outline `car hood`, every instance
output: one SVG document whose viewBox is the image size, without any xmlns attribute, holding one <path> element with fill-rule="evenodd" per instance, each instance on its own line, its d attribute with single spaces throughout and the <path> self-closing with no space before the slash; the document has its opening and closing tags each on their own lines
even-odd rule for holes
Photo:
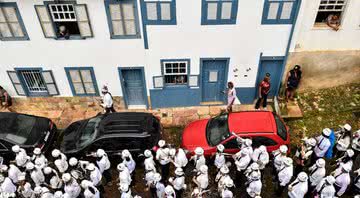
<svg viewBox="0 0 360 198">
<path fill-rule="evenodd" d="M 206 118 L 205 120 L 201 120 L 195 121 L 191 123 L 184 129 L 182 137 L 182 147 L 186 149 L 187 150 L 192 151 L 197 147 L 201 147 L 205 150 L 210 147 L 207 141 L 206 136 L 206 128 L 208 121 Z"/>
<path fill-rule="evenodd" d="M 79 121 L 73 123 L 68 127 L 64 130 L 61 140 L 60 146 L 60 150 L 65 153 L 69 152 L 70 151 L 79 149 L 77 147 L 78 135 L 80 131 L 81 128 L 86 121 Z"/>
</svg>

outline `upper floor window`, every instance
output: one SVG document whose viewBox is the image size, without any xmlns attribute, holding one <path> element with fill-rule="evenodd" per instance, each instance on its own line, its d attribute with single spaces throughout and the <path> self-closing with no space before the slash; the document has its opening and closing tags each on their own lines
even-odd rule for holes
<svg viewBox="0 0 360 198">
<path fill-rule="evenodd" d="M 94 71 L 92 67 L 81 67 L 77 68 L 77 67 L 74 68 L 70 67 L 66 67 L 65 70 L 73 93 L 73 95 L 80 96 L 90 96 L 99 95 L 98 89 L 95 76 Z"/>
<path fill-rule="evenodd" d="M 70 1 L 65 3 L 46 2 L 45 1 L 46 5 L 34 5 L 43 31 L 46 38 L 67 39 L 75 39 L 93 37 L 92 31 L 88 14 L 87 7 L 85 4 L 76 4 Z"/>
<path fill-rule="evenodd" d="M 263 11 L 262 24 L 292 24 L 294 19 L 297 5 L 297 0 L 265 0 Z"/>
<path fill-rule="evenodd" d="M 201 24 L 204 25 L 208 25 L 227 24 L 236 24 L 236 20 L 238 7 L 238 0 L 202 0 L 202 15 Z"/>
<path fill-rule="evenodd" d="M 0 40 L 4 41 L 15 40 L 28 40 L 29 38 L 28 36 L 24 25 L 20 14 L 16 3 L 0 3 Z"/>
<path fill-rule="evenodd" d="M 149 25 L 175 25 L 176 23 L 176 9 L 175 0 L 151 0 L 147 1 L 143 1 L 142 5 L 145 17 L 145 23 Z"/>
<path fill-rule="evenodd" d="M 347 2 L 346 0 L 321 0 L 317 14 L 315 21 L 315 25 L 319 25 L 327 23 L 329 19 L 329 17 L 336 16 L 336 20 L 337 18 L 339 25 L 344 10 Z"/>
<path fill-rule="evenodd" d="M 124 0 L 120 1 L 112 0 L 105 0 L 105 6 L 107 15 L 111 38 L 140 38 L 140 34 L 136 1 L 132 0 Z"/>
</svg>

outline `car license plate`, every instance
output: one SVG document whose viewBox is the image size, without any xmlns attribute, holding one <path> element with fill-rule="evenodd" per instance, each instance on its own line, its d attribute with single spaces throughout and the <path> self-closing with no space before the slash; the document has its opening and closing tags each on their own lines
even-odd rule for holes
<svg viewBox="0 0 360 198">
<path fill-rule="evenodd" d="M 44 141 L 47 141 L 50 135 L 50 132 L 47 132 L 46 137 L 45 135 Z"/>
</svg>

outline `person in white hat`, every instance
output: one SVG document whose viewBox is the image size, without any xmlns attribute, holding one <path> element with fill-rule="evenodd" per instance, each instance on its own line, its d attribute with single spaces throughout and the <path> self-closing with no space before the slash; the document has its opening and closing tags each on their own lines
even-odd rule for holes
<svg viewBox="0 0 360 198">
<path fill-rule="evenodd" d="M 208 169 L 207 165 L 202 165 L 200 168 L 200 172 L 197 173 L 199 174 L 195 177 L 193 177 L 193 181 L 197 186 L 198 188 L 202 190 L 206 190 L 208 187 L 209 182 L 208 179 L 209 181 L 208 174 Z"/>
<path fill-rule="evenodd" d="M 316 190 L 316 193 L 319 198 L 334 198 L 335 196 L 335 191 L 334 184 L 336 180 L 335 179 L 333 176 L 328 176 L 324 178 L 323 178 L 319 184 L 317 186 L 315 190 Z"/>
<path fill-rule="evenodd" d="M 56 170 L 50 167 L 45 167 L 43 170 L 45 177 L 45 183 L 54 190 L 58 190 L 62 188 L 62 181 L 58 174 Z"/>
<path fill-rule="evenodd" d="M 118 188 L 120 192 L 121 196 L 119 197 L 124 198 L 130 198 L 132 197 L 131 193 L 132 194 L 130 187 L 126 184 L 124 183 L 120 183 L 119 188 Z"/>
<path fill-rule="evenodd" d="M 132 181 L 132 179 L 130 173 L 128 169 L 124 163 L 120 163 L 119 165 L 118 163 L 117 169 L 119 172 L 119 181 L 120 183 L 124 183 L 130 186 L 130 185 Z"/>
<path fill-rule="evenodd" d="M 156 166 L 153 156 L 152 152 L 149 150 L 145 150 L 144 153 L 145 158 L 144 162 L 145 170 L 145 176 L 147 172 L 156 172 L 156 167 L 154 166 Z"/>
<path fill-rule="evenodd" d="M 200 171 L 200 167 L 206 164 L 206 160 L 204 156 L 204 152 L 203 148 L 200 147 L 196 147 L 194 151 L 195 155 L 190 158 L 190 160 L 194 160 L 194 163 L 196 171 L 198 172 Z"/>
<path fill-rule="evenodd" d="M 239 151 L 239 152 L 234 155 L 233 154 L 233 159 L 234 159 L 237 170 L 236 175 L 236 180 L 238 187 L 242 183 L 243 177 L 243 173 L 249 165 L 251 161 L 251 158 L 248 152 L 250 152 L 246 149 L 242 150 Z"/>
<path fill-rule="evenodd" d="M 254 149 L 253 153 L 251 157 L 254 162 L 258 163 L 259 167 L 259 168 L 261 171 L 264 170 L 265 166 L 269 163 L 269 153 L 267 151 L 266 146 L 262 145 L 255 149 Z"/>
<path fill-rule="evenodd" d="M 41 149 L 39 148 L 34 148 L 33 153 L 32 159 L 31 159 L 32 161 L 35 165 L 36 166 L 40 169 L 41 169 L 45 168 L 48 164 L 48 161 L 46 157 L 42 153 Z"/>
<path fill-rule="evenodd" d="M 177 166 L 177 167 L 184 168 L 185 168 L 188 162 L 188 159 L 187 159 L 185 151 L 181 148 L 178 148 L 177 152 L 175 156 L 174 161 Z"/>
<path fill-rule="evenodd" d="M 173 178 L 169 178 L 169 182 L 174 188 L 176 196 L 176 198 L 181 198 L 184 190 L 186 189 L 187 185 L 185 183 L 185 177 L 184 172 L 182 168 L 176 168 L 175 171 L 175 177 Z"/>
<path fill-rule="evenodd" d="M 326 163 L 324 159 L 323 158 L 319 158 L 314 165 L 309 168 L 310 173 L 309 174 L 310 187 L 309 191 L 312 192 L 315 187 L 316 189 L 316 187 L 325 176 L 326 174 L 326 170 L 325 165 Z"/>
<path fill-rule="evenodd" d="M 54 198 L 64 198 L 64 195 L 62 191 L 56 191 L 54 194 Z"/>
<path fill-rule="evenodd" d="M 218 170 L 224 165 L 225 165 L 226 161 L 224 153 L 223 153 L 225 148 L 224 145 L 220 144 L 217 147 L 217 151 L 215 155 L 214 165 L 216 166 Z"/>
<path fill-rule="evenodd" d="M 229 175 L 230 170 L 229 169 L 227 165 L 225 163 L 220 169 L 217 174 L 215 179 L 216 180 L 214 181 L 218 183 L 218 192 L 222 192 L 222 191 L 225 187 L 225 183 L 226 179 L 230 178 L 231 179 Z"/>
<path fill-rule="evenodd" d="M 283 161 L 282 165 L 278 172 L 278 184 L 276 192 L 277 196 L 281 197 L 282 193 L 286 186 L 290 181 L 293 175 L 293 161 L 291 158 L 287 157 L 283 160 Z"/>
<path fill-rule="evenodd" d="M 232 188 L 234 187 L 234 183 L 232 179 L 229 177 L 230 178 L 226 178 L 224 181 L 224 185 L 225 183 L 224 187 L 221 192 L 221 198 L 232 198 L 234 197 L 232 192 L 231 189 Z"/>
<path fill-rule="evenodd" d="M 25 150 L 18 145 L 14 145 L 12 148 L 12 150 L 15 154 L 16 155 L 15 158 L 16 165 L 20 168 L 21 166 L 21 168 L 25 168 L 26 164 L 30 159 L 30 158 L 27 154 Z"/>
<path fill-rule="evenodd" d="M 332 132 L 331 129 L 327 128 L 323 129 L 322 133 L 320 136 L 316 137 L 317 143 L 314 149 L 314 153 L 312 156 L 312 163 L 316 163 L 314 162 L 319 158 L 323 158 L 330 147 L 331 146 L 331 142 L 330 142 L 329 138 Z"/>
<path fill-rule="evenodd" d="M 26 180 L 26 172 L 19 174 L 18 179 L 18 186 L 17 190 L 18 194 L 24 198 L 31 198 L 33 195 L 33 190 L 30 183 L 27 181 Z"/>
<path fill-rule="evenodd" d="M 262 185 L 261 178 L 260 174 L 257 172 L 252 172 L 250 176 L 249 175 L 249 179 L 246 183 L 247 188 L 246 189 L 247 192 L 250 197 L 254 197 L 261 194 Z"/>
<path fill-rule="evenodd" d="M 0 190 L 1 194 L 3 194 L 8 195 L 4 197 L 6 197 L 16 192 L 16 188 L 17 189 L 15 184 L 7 175 L 7 166 L 5 169 L 5 165 L 2 165 L 2 173 L 0 181 Z"/>
<path fill-rule="evenodd" d="M 257 172 L 260 176 L 261 178 L 261 173 L 259 167 L 259 166 L 256 162 L 252 162 L 254 163 L 251 163 L 245 171 L 244 174 L 248 180 L 250 179 L 252 172 Z"/>
<path fill-rule="evenodd" d="M 308 138 L 306 137 L 302 139 L 303 141 L 300 147 L 299 145 L 295 153 L 296 161 L 295 175 L 299 174 L 300 172 L 304 171 L 304 167 L 309 165 L 310 163 L 310 159 L 313 153 L 314 147 L 316 146 L 316 142 L 315 138 Z"/>
<path fill-rule="evenodd" d="M 165 198 L 176 198 L 174 197 L 178 198 L 176 195 L 174 188 L 170 185 L 168 185 L 166 186 L 164 192 L 165 190 Z"/>
<path fill-rule="evenodd" d="M 345 153 L 344 153 L 342 157 L 336 160 L 337 164 L 337 167 L 339 167 L 339 166 L 344 164 L 348 164 L 351 168 L 352 170 L 353 165 L 353 161 L 354 151 L 351 149 L 347 149 Z"/>
<path fill-rule="evenodd" d="M 209 192 L 211 190 L 203 190 L 197 187 L 195 187 L 192 192 L 191 195 L 192 198 L 205 198 L 206 193 L 205 195 L 205 193 Z"/>
<path fill-rule="evenodd" d="M 81 192 L 81 188 L 77 181 L 68 173 L 64 173 L 62 176 L 62 179 L 64 183 L 64 191 L 67 195 L 68 193 L 69 198 L 77 198 L 79 196 Z"/>
<path fill-rule="evenodd" d="M 68 165 L 69 163 L 69 167 L 67 171 L 68 172 L 72 175 L 71 176 L 78 180 L 79 180 L 83 179 L 86 173 L 86 168 L 90 162 L 89 161 L 79 160 L 77 158 L 73 157 L 72 156 L 69 160 Z"/>
<path fill-rule="evenodd" d="M 281 168 L 285 159 L 287 158 L 288 147 L 285 145 L 281 145 L 278 150 L 273 151 L 273 153 L 272 153 L 274 157 L 274 166 L 273 173 L 277 173 Z"/>
<path fill-rule="evenodd" d="M 124 149 L 121 154 L 122 160 L 123 160 L 122 163 L 124 163 L 128 169 L 131 175 L 133 173 L 136 167 L 136 165 L 135 161 L 132 156 L 130 152 L 128 151 L 130 150 Z"/>
<path fill-rule="evenodd" d="M 100 198 L 100 193 L 98 189 L 93 185 L 91 181 L 86 180 L 82 180 L 80 186 L 81 184 L 81 186 L 83 190 L 83 197 L 86 198 Z"/>
<path fill-rule="evenodd" d="M 146 184 L 147 190 L 149 190 L 151 195 L 151 197 L 155 197 L 157 196 L 156 193 L 156 188 L 155 184 L 156 186 L 155 176 L 156 172 L 152 171 L 151 171 L 147 173 L 146 172 L 145 179 L 144 177 Z"/>
<path fill-rule="evenodd" d="M 252 140 L 248 138 L 241 138 L 241 137 L 236 135 L 237 137 L 236 139 L 238 144 L 242 151 L 243 150 L 248 150 L 249 155 L 251 156 L 253 152 L 252 144 Z"/>
<path fill-rule="evenodd" d="M 340 167 L 335 170 L 332 174 L 334 176 L 335 180 L 335 185 L 334 185 L 336 193 L 336 196 L 341 197 L 345 192 L 349 185 L 351 181 L 350 175 L 351 167 L 349 164 L 341 164 Z"/>
<path fill-rule="evenodd" d="M 12 180 L 14 184 L 18 182 L 18 178 L 21 173 L 22 173 L 18 167 L 12 162 L 10 162 L 8 170 L 8 177 Z"/>
<path fill-rule="evenodd" d="M 102 94 L 103 94 L 102 98 L 102 102 L 101 105 L 104 109 L 105 114 L 106 113 L 109 113 L 116 112 L 113 105 L 113 99 L 112 95 L 109 91 L 107 86 L 105 85 L 104 85 L 101 90 Z"/>
<path fill-rule="evenodd" d="M 160 164 L 161 172 L 163 180 L 163 181 L 167 180 L 167 179 L 169 175 L 170 162 L 171 160 L 169 152 L 169 148 L 165 148 L 166 144 L 165 140 L 159 140 L 158 145 L 159 147 L 156 152 L 156 159 Z"/>
<path fill-rule="evenodd" d="M 333 155 L 337 158 L 345 153 L 347 149 L 349 149 L 351 145 L 352 131 L 351 133 L 352 127 L 348 124 L 346 124 L 340 129 L 341 130 L 334 133 L 337 135 L 337 140 L 336 144 L 334 148 Z"/>
<path fill-rule="evenodd" d="M 158 198 L 164 198 L 165 192 L 165 186 L 161 181 L 162 179 L 160 174 L 159 173 L 155 173 L 154 177 L 156 192 L 156 194 Z"/>
<path fill-rule="evenodd" d="M 288 196 L 291 198 L 302 198 L 305 196 L 308 191 L 308 175 L 304 172 L 300 172 L 297 176 L 297 177 L 288 187 Z"/>
<path fill-rule="evenodd" d="M 26 171 L 27 169 L 30 173 L 30 176 L 33 181 L 35 184 L 35 186 L 39 186 L 44 183 L 45 179 L 45 177 L 42 171 L 43 170 L 41 170 L 36 167 L 35 166 L 32 162 L 28 162 L 26 166 Z"/>
<path fill-rule="evenodd" d="M 99 169 L 92 163 L 90 163 L 86 168 L 89 174 L 89 179 L 93 184 L 94 186 L 98 188 L 101 193 L 104 193 L 105 191 L 101 181 L 102 179 L 102 175 Z"/>
<path fill-rule="evenodd" d="M 101 173 L 104 176 L 106 184 L 109 184 L 111 181 L 112 180 L 111 169 L 110 170 L 111 164 L 107 154 L 106 153 L 103 149 L 97 149 L 96 156 L 97 159 L 96 160 L 97 167 L 98 167 Z"/>
<path fill-rule="evenodd" d="M 54 149 L 51 154 L 54 159 L 54 163 L 56 167 L 59 172 L 60 173 L 62 174 L 66 172 L 68 168 L 68 164 L 66 155 L 60 152 L 60 150 L 56 149 Z"/>
<path fill-rule="evenodd" d="M 41 190 L 41 198 L 53 198 L 54 196 L 47 187 L 42 187 Z"/>
</svg>

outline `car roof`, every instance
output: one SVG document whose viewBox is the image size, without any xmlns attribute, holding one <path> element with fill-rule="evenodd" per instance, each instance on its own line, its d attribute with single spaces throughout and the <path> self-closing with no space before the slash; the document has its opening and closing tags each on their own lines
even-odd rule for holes
<svg viewBox="0 0 360 198">
<path fill-rule="evenodd" d="M 229 124 L 229 130 L 236 133 L 240 134 L 249 133 L 276 133 L 277 130 L 275 121 L 273 113 L 269 111 L 245 111 L 241 112 L 236 112 L 229 114 L 228 122 Z"/>
<path fill-rule="evenodd" d="M 132 135 L 137 136 L 135 135 L 143 134 L 149 132 L 150 128 L 151 126 L 152 128 L 152 120 L 153 116 L 151 113 L 135 112 L 118 112 L 120 113 L 116 113 L 106 114 L 100 123 L 99 128 L 101 132 L 100 136 L 109 135 L 119 135 L 124 136 L 125 134 Z"/>
</svg>

